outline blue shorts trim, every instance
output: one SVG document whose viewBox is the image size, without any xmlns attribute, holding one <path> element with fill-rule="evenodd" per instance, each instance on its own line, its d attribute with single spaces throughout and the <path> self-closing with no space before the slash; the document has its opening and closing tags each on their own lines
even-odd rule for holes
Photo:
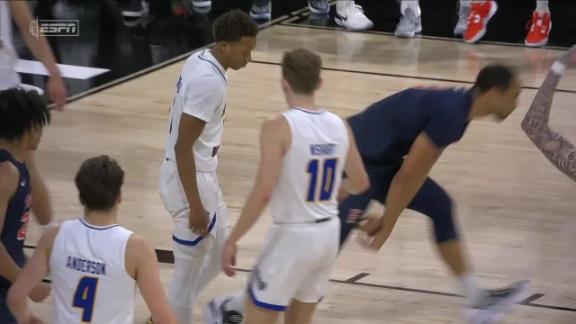
<svg viewBox="0 0 576 324">
<path fill-rule="evenodd" d="M 205 237 L 201 236 L 199 237 L 194 240 L 186 240 L 180 239 L 173 235 L 172 238 L 176 243 L 188 246 L 195 246 L 200 243 L 203 239 Z M 208 228 L 208 232 L 211 232 L 215 225 L 216 221 L 217 215 L 215 214 Z"/>
<path fill-rule="evenodd" d="M 248 290 L 252 301 L 257 307 L 262 308 L 268 310 L 280 312 L 286 311 L 287 307 L 288 306 L 277 305 L 265 303 L 257 300 L 255 295 L 253 292 L 252 288 L 249 288 Z"/>
</svg>

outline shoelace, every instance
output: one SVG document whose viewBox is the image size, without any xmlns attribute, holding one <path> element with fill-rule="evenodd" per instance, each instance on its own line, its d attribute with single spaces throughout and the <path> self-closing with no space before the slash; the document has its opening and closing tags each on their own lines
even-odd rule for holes
<svg viewBox="0 0 576 324">
<path fill-rule="evenodd" d="M 534 14 L 533 18 L 529 20 L 526 24 L 525 28 L 526 30 L 530 30 L 531 33 L 534 32 L 535 27 L 538 26 L 543 26 L 544 24 L 544 14 L 540 15 L 536 14 Z M 540 30 L 542 31 L 540 32 L 545 33 L 543 29 Z"/>
<path fill-rule="evenodd" d="M 481 18 L 484 17 L 488 16 L 490 11 L 490 5 L 489 1 L 488 1 L 480 3 L 472 4 L 470 10 L 467 21 L 468 25 L 469 24 L 474 21 L 478 18 L 478 23 L 481 22 Z"/>
</svg>

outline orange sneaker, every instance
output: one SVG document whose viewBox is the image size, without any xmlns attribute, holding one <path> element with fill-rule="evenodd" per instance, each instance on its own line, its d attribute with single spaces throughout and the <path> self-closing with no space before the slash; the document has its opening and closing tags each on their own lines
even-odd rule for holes
<svg viewBox="0 0 576 324">
<path fill-rule="evenodd" d="M 551 17 L 549 12 L 542 12 L 534 11 L 532 19 L 530 23 L 530 29 L 526 37 L 525 41 L 525 45 L 531 47 L 538 47 L 543 46 L 547 44 L 550 31 L 552 26 Z"/>
<path fill-rule="evenodd" d="M 492 0 L 486 1 L 480 1 L 471 3 L 470 11 L 468 17 L 466 30 L 464 34 L 464 38 L 465 42 L 470 43 L 474 43 L 478 41 L 486 34 L 487 26 L 489 21 L 497 11 L 497 3 Z"/>
</svg>

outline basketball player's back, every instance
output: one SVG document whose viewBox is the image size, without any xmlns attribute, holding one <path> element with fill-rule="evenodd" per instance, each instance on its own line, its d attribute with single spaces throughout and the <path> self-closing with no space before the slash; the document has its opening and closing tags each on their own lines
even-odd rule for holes
<svg viewBox="0 0 576 324">
<path fill-rule="evenodd" d="M 170 310 L 159 276 L 157 261 L 154 251 L 142 238 L 117 224 L 119 206 L 122 200 L 121 189 L 124 179 L 124 172 L 115 160 L 105 155 L 88 159 L 83 163 L 75 177 L 75 182 L 78 189 L 80 201 L 84 208 L 84 217 L 63 222 L 60 226 L 46 230 L 37 245 L 34 253 L 10 289 L 8 299 L 12 312 L 19 323 L 37 323 L 37 317 L 27 310 L 27 297 L 46 274 L 50 273 L 52 279 L 54 310 L 53 323 L 59 324 L 78 323 L 107 324 L 119 324 L 132 323 L 136 290 L 137 285 L 156 322 L 169 324 L 178 323 Z"/>
<path fill-rule="evenodd" d="M 247 289 L 251 302 L 246 303 L 246 322 L 254 324 L 275 322 L 281 312 L 287 311 L 285 323 L 307 324 L 311 322 L 316 307 L 328 290 L 330 272 L 338 252 L 340 228 L 336 191 L 342 188 L 353 193 L 364 191 L 368 188 L 369 182 L 351 132 L 344 121 L 339 117 L 315 105 L 314 94 L 320 86 L 321 59 L 318 55 L 305 49 L 296 49 L 284 54 L 282 61 L 282 86 L 289 110 L 272 120 L 264 122 L 261 133 L 261 156 L 256 183 L 226 244 L 223 255 L 223 271 L 230 276 L 234 274 L 233 266 L 237 249 L 236 242 L 251 228 L 270 200 L 273 222 L 266 247 L 255 266 Z M 345 170 L 348 178 L 344 184 L 342 175 Z"/>
<path fill-rule="evenodd" d="M 282 114 L 290 128 L 290 145 L 284 156 L 281 173 L 271 201 L 271 206 L 274 222 L 278 224 L 303 223 L 314 223 L 336 215 L 337 211 L 337 204 L 334 189 L 339 188 L 342 180 L 342 173 L 349 145 L 349 140 L 346 126 L 343 120 L 336 115 L 325 110 L 307 110 L 302 108 L 294 107 Z"/>
<path fill-rule="evenodd" d="M 128 274 L 125 263 L 127 246 L 132 232 L 118 225 L 102 226 L 95 226 L 80 218 L 64 222 L 61 226 L 55 238 L 49 264 L 51 271 L 55 309 L 54 318 L 54 323 L 131 323 L 133 319 L 136 284 L 135 280 Z"/>
</svg>

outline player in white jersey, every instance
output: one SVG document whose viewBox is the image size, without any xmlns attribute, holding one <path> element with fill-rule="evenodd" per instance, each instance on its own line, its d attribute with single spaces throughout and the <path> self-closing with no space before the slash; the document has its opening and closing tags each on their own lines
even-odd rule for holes
<svg viewBox="0 0 576 324">
<path fill-rule="evenodd" d="M 34 20 L 31 12 L 26 1 L 0 1 L 0 90 L 20 86 L 20 78 L 18 74 L 14 69 L 18 58 L 13 48 L 12 21 L 11 16 L 17 25 L 23 39 L 34 56 L 38 60 L 42 63 L 48 72 L 49 76 L 47 83 L 47 93 L 51 100 L 55 102 L 57 108 L 61 108 L 65 104 L 67 92 L 52 51 L 45 37 L 41 35 L 36 36 L 31 33 L 31 24 Z"/>
<path fill-rule="evenodd" d="M 166 141 L 165 158 L 160 170 L 160 192 L 162 199 L 174 222 L 173 238 L 174 246 L 175 267 L 168 294 L 169 300 L 181 323 L 189 324 L 192 320 L 192 307 L 196 297 L 220 272 L 221 251 L 229 230 L 227 210 L 217 179 L 217 154 L 222 139 L 224 118 L 226 106 L 225 100 L 227 84 L 226 70 L 230 68 L 236 70 L 243 68 L 251 60 L 251 52 L 255 47 L 258 27 L 247 14 L 239 10 L 234 10 L 224 14 L 213 23 L 215 44 L 212 48 L 200 51 L 190 56 L 184 66 L 176 87 L 176 92 L 170 112 L 169 133 Z"/>
<path fill-rule="evenodd" d="M 343 119 L 315 105 L 314 94 L 320 85 L 321 58 L 307 49 L 297 49 L 285 53 L 282 62 L 282 88 L 290 109 L 274 119 L 264 122 L 261 133 L 261 157 L 256 183 L 226 244 L 223 254 L 223 269 L 227 275 L 233 275 L 238 240 L 253 226 L 270 201 L 274 223 L 269 234 L 269 239 L 265 249 L 254 268 L 247 289 L 250 298 L 246 305 L 245 324 L 275 323 L 280 313 L 286 310 L 285 323 L 296 324 L 310 323 L 317 304 L 327 292 L 330 272 L 338 253 L 340 226 L 336 197 L 342 182 L 343 170 L 347 176 L 343 187 L 350 192 L 362 192 L 368 188 L 369 182 L 352 134 Z"/>
<path fill-rule="evenodd" d="M 38 319 L 30 313 L 27 307 L 27 297 L 32 288 L 41 281 L 46 274 L 50 273 L 52 279 L 54 307 L 52 323 L 59 324 L 81 323 L 106 324 L 122 324 L 133 323 L 133 317 L 136 287 L 139 287 L 156 323 L 177 323 L 174 315 L 171 311 L 160 280 L 156 255 L 150 246 L 140 237 L 117 224 L 117 219 L 124 173 L 118 164 L 108 156 L 100 156 L 85 160 L 75 178 L 80 200 L 85 209 L 84 217 L 63 222 L 59 227 L 45 231 L 33 255 L 9 291 L 8 302 L 12 312 L 19 323 L 39 323 Z"/>
</svg>

